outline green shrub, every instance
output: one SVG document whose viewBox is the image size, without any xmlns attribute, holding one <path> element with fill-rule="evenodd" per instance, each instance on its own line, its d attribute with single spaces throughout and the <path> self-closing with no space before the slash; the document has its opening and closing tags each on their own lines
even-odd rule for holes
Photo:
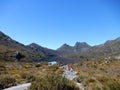
<svg viewBox="0 0 120 90">
<path fill-rule="evenodd" d="M 22 75 L 21 73 L 21 78 L 26 80 L 26 82 L 31 82 L 35 80 L 35 76 L 31 75 L 32 74 L 23 73 Z"/>
<path fill-rule="evenodd" d="M 120 90 L 120 80 L 119 79 L 115 79 L 108 77 L 101 77 L 97 78 L 93 78 L 84 80 L 84 82 L 85 90 Z"/>
<path fill-rule="evenodd" d="M 61 76 L 55 75 L 57 76 L 52 75 L 48 75 L 48 76 L 43 77 L 45 78 L 41 78 L 35 79 L 37 80 L 33 82 L 29 90 L 79 90 L 72 81 L 68 80 L 69 79 L 64 78 Z"/>
<path fill-rule="evenodd" d="M 82 76 L 77 77 L 74 79 L 76 82 L 81 83 L 87 78 L 88 78 L 88 77 L 84 75 L 80 75 Z"/>
<path fill-rule="evenodd" d="M 37 68 L 42 66 L 42 64 L 38 63 L 34 66 L 36 67 L 37 67 Z"/>
<path fill-rule="evenodd" d="M 59 67 L 57 64 L 56 64 L 54 65 L 49 66 L 50 71 L 55 71 L 60 68 Z"/>
<path fill-rule="evenodd" d="M 120 80 L 118 79 L 109 79 L 108 81 L 104 83 L 104 85 L 103 90 L 120 90 Z"/>
<path fill-rule="evenodd" d="M 16 85 L 16 81 L 15 78 L 9 77 L 0 77 L 0 90 L 5 88 L 9 88 L 8 87 Z"/>
</svg>

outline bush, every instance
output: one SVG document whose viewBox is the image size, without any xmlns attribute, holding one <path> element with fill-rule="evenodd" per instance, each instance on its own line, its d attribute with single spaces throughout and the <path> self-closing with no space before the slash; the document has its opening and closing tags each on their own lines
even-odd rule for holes
<svg viewBox="0 0 120 90">
<path fill-rule="evenodd" d="M 104 83 L 105 85 L 103 88 L 103 90 L 120 90 L 120 80 L 118 79 L 109 79 L 108 81 Z"/>
<path fill-rule="evenodd" d="M 116 79 L 108 77 L 100 77 L 96 78 L 92 78 L 84 80 L 84 82 L 85 90 L 120 90 L 120 80 L 118 79 Z"/>
<path fill-rule="evenodd" d="M 76 82 L 81 83 L 87 78 L 88 78 L 88 77 L 84 75 L 80 75 L 82 76 L 77 77 L 74 79 Z"/>
<path fill-rule="evenodd" d="M 23 73 L 22 75 L 21 73 L 21 78 L 25 80 L 27 81 L 25 82 L 31 82 L 35 80 L 35 76 L 31 75 L 32 74 Z"/>
<path fill-rule="evenodd" d="M 0 77 L 0 90 L 6 88 L 16 85 L 16 81 L 15 78 L 9 77 Z"/>
<path fill-rule="evenodd" d="M 60 75 L 62 75 L 64 71 L 62 70 L 64 69 L 58 69 L 55 73 L 55 74 Z"/>
<path fill-rule="evenodd" d="M 29 90 L 79 90 L 72 81 L 68 80 L 69 79 L 64 78 L 61 76 L 55 75 L 57 76 L 52 75 L 48 75 L 48 76 L 43 77 L 45 78 L 41 78 L 35 79 L 37 80 L 33 82 Z"/>
<path fill-rule="evenodd" d="M 39 63 L 34 66 L 37 67 L 37 68 L 42 66 L 43 65 Z"/>
<path fill-rule="evenodd" d="M 59 67 L 56 63 L 55 65 L 52 65 L 49 67 L 50 71 L 57 71 L 55 70 L 59 69 Z"/>
</svg>

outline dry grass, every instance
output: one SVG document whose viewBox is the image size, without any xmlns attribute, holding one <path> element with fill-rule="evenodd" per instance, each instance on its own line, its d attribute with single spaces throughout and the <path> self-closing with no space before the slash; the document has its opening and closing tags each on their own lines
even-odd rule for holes
<svg viewBox="0 0 120 90">
<path fill-rule="evenodd" d="M 69 66 L 73 67 L 76 72 L 77 70 L 77 73 L 78 77 L 74 80 L 76 81 L 84 84 L 85 90 L 119 90 L 120 86 L 120 62 L 119 60 L 109 59 L 111 60 L 99 59 L 101 60 L 97 59 L 99 60 L 89 60 L 81 61 L 80 63 L 74 64 L 69 64 Z M 41 77 L 45 76 L 49 74 L 55 75 L 59 75 L 63 73 L 63 70 L 59 68 L 58 69 L 59 65 L 50 66 L 45 62 L 36 63 L 18 62 L 0 62 L 0 77 L 7 76 L 11 76 L 9 77 L 15 78 L 17 84 L 18 83 L 22 83 L 34 81 L 34 80 L 37 76 L 38 78 Z M 107 60 L 107 64 L 106 62 Z M 117 88 L 119 89 L 116 89 Z"/>
<path fill-rule="evenodd" d="M 59 66 L 58 64 L 53 66 L 48 66 L 47 62 L 32 63 L 22 62 L 0 62 L 0 77 L 3 76 L 11 76 L 15 78 L 18 83 L 22 83 L 30 81 L 26 79 L 29 79 L 27 78 L 31 76 L 35 77 L 44 76 L 48 74 L 48 73 L 61 74 L 62 74 L 63 71 L 57 67 L 59 67 Z"/>
<path fill-rule="evenodd" d="M 78 77 L 75 79 L 79 82 L 83 83 L 85 87 L 86 90 L 120 90 L 120 61 L 116 60 L 114 60 L 110 59 L 110 60 L 101 59 L 99 60 L 91 60 L 81 61 L 79 64 L 75 65 L 74 66 L 76 70 L 78 73 Z"/>
</svg>

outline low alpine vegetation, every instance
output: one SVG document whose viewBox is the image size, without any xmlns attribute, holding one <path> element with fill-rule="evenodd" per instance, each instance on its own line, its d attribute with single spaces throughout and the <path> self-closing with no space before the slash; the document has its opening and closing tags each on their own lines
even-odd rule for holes
<svg viewBox="0 0 120 90">
<path fill-rule="evenodd" d="M 42 78 L 40 77 L 35 80 L 32 84 L 29 90 L 79 90 L 78 86 L 77 88 L 75 84 L 75 83 L 59 75 L 48 75 Z"/>
</svg>

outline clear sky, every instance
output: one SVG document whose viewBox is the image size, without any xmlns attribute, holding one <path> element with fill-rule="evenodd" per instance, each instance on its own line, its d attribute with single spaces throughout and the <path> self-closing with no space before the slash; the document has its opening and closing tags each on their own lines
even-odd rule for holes
<svg viewBox="0 0 120 90">
<path fill-rule="evenodd" d="M 96 45 L 104 43 L 107 40 L 114 39 L 118 37 L 120 37 L 120 0 L 0 0 L 0 31 L 4 32 L 5 33 L 14 39 L 26 45 L 30 44 L 30 43 L 34 42 L 42 46 L 47 47 L 53 49 L 55 49 L 61 46 L 62 44 L 67 43 L 70 45 L 74 45 L 76 41 L 82 42 L 86 42 L 91 45 Z"/>
</svg>

